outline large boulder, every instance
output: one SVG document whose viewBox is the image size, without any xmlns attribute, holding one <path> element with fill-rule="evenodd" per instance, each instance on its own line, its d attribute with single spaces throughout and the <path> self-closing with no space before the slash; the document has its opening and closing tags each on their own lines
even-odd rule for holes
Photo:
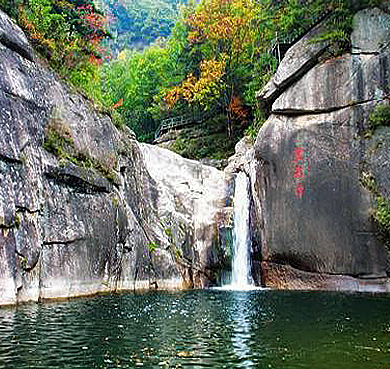
<svg viewBox="0 0 390 369">
<path fill-rule="evenodd" d="M 322 22 L 311 30 L 288 50 L 282 60 L 275 74 L 261 91 L 257 95 L 260 103 L 262 104 L 271 102 L 281 94 L 289 85 L 297 80 L 315 65 L 316 65 L 320 57 L 326 50 L 329 46 L 329 42 L 325 41 L 317 42 L 313 41 L 325 31 Z"/>
<path fill-rule="evenodd" d="M 352 53 L 378 53 L 383 48 L 389 45 L 390 41 L 390 14 L 387 14 L 383 11 L 377 8 L 372 9 L 366 9 L 359 12 L 354 18 L 353 31 L 351 36 L 352 44 Z"/>
<path fill-rule="evenodd" d="M 217 282 L 218 274 L 226 259 L 225 251 L 219 241 L 220 225 L 222 217 L 222 209 L 225 205 L 226 194 L 225 185 L 225 176 L 223 172 L 212 167 L 204 165 L 196 161 L 185 159 L 169 150 L 142 143 L 141 148 L 147 170 L 156 184 L 157 196 L 156 206 L 158 219 L 156 232 L 161 232 L 160 239 L 165 239 L 165 248 L 171 250 L 173 258 L 177 259 L 187 284 L 193 287 L 204 287 Z"/>
<path fill-rule="evenodd" d="M 346 274 L 354 276 L 362 276 L 371 275 L 386 276 L 387 259 L 385 251 L 377 242 L 372 214 L 374 205 L 371 193 L 360 182 L 361 171 L 362 149 L 360 140 L 356 140 L 356 130 L 355 121 L 357 114 L 364 120 L 374 105 L 369 103 L 361 107 L 347 108 L 326 114 L 296 117 L 272 116 L 261 130 L 256 143 L 256 156 L 262 165 L 255 182 L 256 193 L 260 194 L 262 213 L 266 223 L 263 253 L 266 260 L 285 263 L 302 270 L 333 274 Z"/>
<path fill-rule="evenodd" d="M 378 55 L 345 55 L 341 57 L 328 60 L 316 66 L 309 71 L 298 81 L 279 97 L 274 103 L 272 107 L 273 112 L 285 114 L 305 114 L 326 112 L 374 100 L 381 100 L 386 96 L 389 90 L 390 72 L 390 46 Z"/>
<path fill-rule="evenodd" d="M 16 23 L 0 10 L 0 43 L 12 50 L 18 53 L 25 58 L 31 61 L 35 60 L 34 59 L 33 50 L 31 46 L 30 46 L 26 37 L 22 30 L 18 27 Z"/>
<path fill-rule="evenodd" d="M 272 114 L 260 131 L 256 141 L 253 158 L 250 165 L 257 231 L 261 238 L 262 278 L 264 284 L 278 288 L 307 289 L 333 289 L 367 291 L 389 291 L 389 255 L 380 238 L 375 220 L 377 194 L 389 198 L 388 190 L 390 167 L 388 152 L 388 128 L 384 127 L 373 130 L 370 124 L 370 116 L 379 104 L 387 104 L 390 75 L 390 49 L 384 40 L 388 37 L 388 15 L 377 8 L 358 12 L 354 18 L 353 53 L 322 61 L 300 76 L 277 98 L 272 107 Z"/>
</svg>

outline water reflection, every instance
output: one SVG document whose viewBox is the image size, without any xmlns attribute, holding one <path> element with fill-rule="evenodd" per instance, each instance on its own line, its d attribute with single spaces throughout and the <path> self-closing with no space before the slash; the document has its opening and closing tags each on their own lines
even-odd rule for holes
<svg viewBox="0 0 390 369">
<path fill-rule="evenodd" d="M 250 298 L 251 294 L 247 292 L 234 292 L 231 299 L 232 305 L 231 311 L 232 313 L 230 318 L 234 324 L 234 329 L 232 337 L 232 343 L 234 351 L 240 361 L 239 368 L 253 368 L 254 364 L 250 357 L 250 349 L 249 345 L 252 338 L 250 311 Z"/>
<path fill-rule="evenodd" d="M 89 368 L 197 368 L 308 368 L 331 369 L 341 367 L 345 369 L 358 369 L 375 368 L 390 367 L 390 330 L 389 297 L 385 296 L 331 294 L 321 293 L 287 293 L 271 291 L 215 291 L 191 291 L 176 293 L 163 292 L 99 297 L 54 304 L 28 305 L 10 309 L 0 309 L 0 368 Z"/>
</svg>

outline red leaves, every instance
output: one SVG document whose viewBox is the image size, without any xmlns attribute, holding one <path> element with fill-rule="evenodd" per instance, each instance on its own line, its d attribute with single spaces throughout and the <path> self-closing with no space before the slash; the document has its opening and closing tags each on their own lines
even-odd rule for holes
<svg viewBox="0 0 390 369">
<path fill-rule="evenodd" d="M 124 100 L 122 97 L 118 102 L 111 106 L 111 109 L 114 110 L 119 108 L 123 106 L 124 102 Z"/>
<path fill-rule="evenodd" d="M 249 110 L 244 107 L 240 98 L 236 96 L 233 96 L 230 102 L 228 107 L 228 111 L 230 111 L 232 118 L 239 121 L 243 124 L 246 122 L 249 115 Z"/>
</svg>

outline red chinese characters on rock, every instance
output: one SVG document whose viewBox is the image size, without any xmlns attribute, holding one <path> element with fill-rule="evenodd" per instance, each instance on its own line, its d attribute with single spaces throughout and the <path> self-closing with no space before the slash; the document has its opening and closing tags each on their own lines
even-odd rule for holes
<svg viewBox="0 0 390 369">
<path fill-rule="evenodd" d="M 294 140 L 293 157 L 293 177 L 295 185 L 295 194 L 298 199 L 302 199 L 305 192 L 305 187 L 304 182 L 307 177 L 309 170 L 307 151 L 305 148 L 305 143 L 300 141 Z"/>
</svg>

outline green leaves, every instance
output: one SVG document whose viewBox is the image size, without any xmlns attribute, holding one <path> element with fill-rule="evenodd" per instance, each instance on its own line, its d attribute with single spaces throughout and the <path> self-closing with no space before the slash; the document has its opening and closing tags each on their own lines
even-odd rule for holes
<svg viewBox="0 0 390 369">
<path fill-rule="evenodd" d="M 388 105 L 378 105 L 375 109 L 370 115 L 369 117 L 369 121 L 373 130 L 380 126 L 390 126 L 390 106 Z"/>
<path fill-rule="evenodd" d="M 382 197 L 378 197 L 377 200 L 377 209 L 376 218 L 379 225 L 382 228 L 388 232 L 390 232 L 390 206 L 387 200 Z"/>
<path fill-rule="evenodd" d="M 389 201 L 385 198 L 381 196 L 377 196 L 377 205 L 375 217 L 376 222 L 377 226 L 377 234 L 378 238 L 387 248 L 390 252 L 390 205 Z"/>
<path fill-rule="evenodd" d="M 154 133 L 157 128 L 156 123 L 152 115 L 153 111 L 154 97 L 159 95 L 160 91 L 176 79 L 176 75 L 181 65 L 174 59 L 178 56 L 174 53 L 170 53 L 170 49 L 156 46 L 152 46 L 141 52 L 133 51 L 129 51 L 121 53 L 118 59 L 103 67 L 103 88 L 105 92 L 109 97 L 112 105 L 123 98 L 123 104 L 118 110 L 124 118 L 127 124 L 133 129 L 137 136 L 142 141 L 151 141 L 154 137 Z"/>
<path fill-rule="evenodd" d="M 152 253 L 156 252 L 157 248 L 157 243 L 155 242 L 149 242 L 148 245 L 148 250 L 151 254 Z"/>
<path fill-rule="evenodd" d="M 160 37 L 168 37 L 173 26 L 174 26 L 178 16 L 178 4 L 184 1 L 172 0 L 125 0 L 119 1 L 115 0 L 99 0 L 99 2 L 110 16 L 110 28 L 112 32 L 117 34 L 116 39 L 108 42 L 108 46 L 112 49 L 115 54 L 124 49 L 142 49 L 148 46 Z"/>
</svg>

